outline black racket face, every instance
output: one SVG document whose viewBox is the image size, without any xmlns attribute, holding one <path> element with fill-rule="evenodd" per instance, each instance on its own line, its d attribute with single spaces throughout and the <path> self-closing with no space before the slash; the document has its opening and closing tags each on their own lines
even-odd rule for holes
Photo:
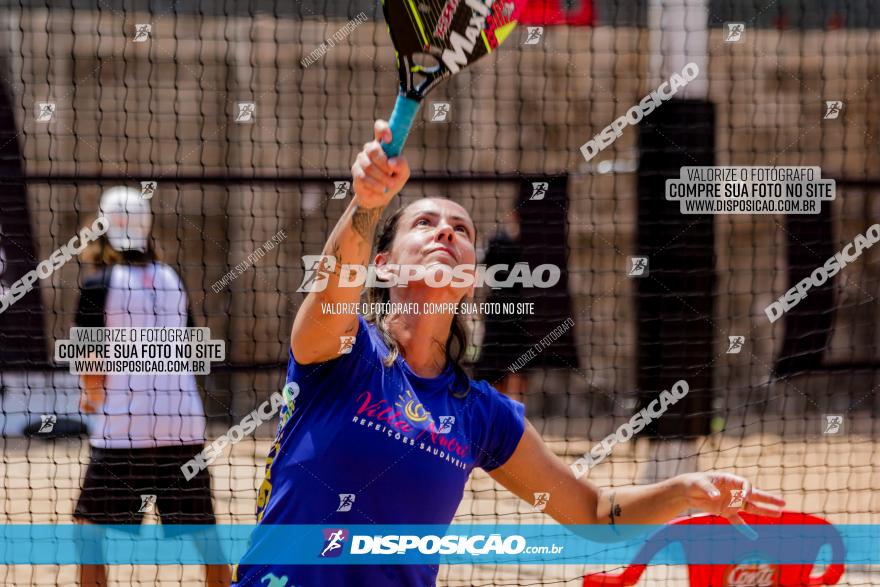
<svg viewBox="0 0 880 587">
<path fill-rule="evenodd" d="M 458 72 L 500 45 L 515 27 L 515 19 L 524 7 L 525 0 L 383 0 L 383 10 L 397 55 L 402 90 L 412 99 L 421 99 L 443 79 Z"/>
</svg>

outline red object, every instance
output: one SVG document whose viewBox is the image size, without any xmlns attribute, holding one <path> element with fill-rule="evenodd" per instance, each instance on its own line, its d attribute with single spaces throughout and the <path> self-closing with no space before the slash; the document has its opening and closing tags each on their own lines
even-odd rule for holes
<svg viewBox="0 0 880 587">
<path fill-rule="evenodd" d="M 770 564 L 710 565 L 688 564 L 690 587 L 796 587 L 836 584 L 844 573 L 844 564 L 830 564 L 820 576 L 812 576 L 813 564 Z M 619 587 L 636 585 L 647 565 L 630 565 L 621 574 L 596 573 L 584 577 L 584 587 Z M 740 516 L 748 525 L 804 524 L 831 524 L 822 518 L 804 513 L 785 511 L 781 517 L 776 518 L 740 512 Z M 670 525 L 729 525 L 729 521 L 723 517 L 711 515 L 701 515 L 673 520 Z M 836 561 L 843 558 L 842 541 L 832 546 L 834 551 L 833 556 Z M 687 557 L 687 544 L 682 544 Z M 651 547 L 646 544 L 642 552 Z"/>
<path fill-rule="evenodd" d="M 789 24 L 787 16 L 784 9 L 780 9 L 779 13 L 777 17 L 774 22 L 775 26 L 778 30 L 785 30 L 789 28 Z"/>
<path fill-rule="evenodd" d="M 845 23 L 843 17 L 839 12 L 835 12 L 829 19 L 826 28 L 828 30 L 838 30 L 843 28 Z"/>
<path fill-rule="evenodd" d="M 518 16 L 517 20 L 520 25 L 535 26 L 554 26 L 558 25 L 581 26 L 594 26 L 594 14 L 591 0 L 582 0 L 582 6 L 579 12 L 563 12 L 561 5 L 561 0 L 530 0 L 522 13 Z"/>
</svg>

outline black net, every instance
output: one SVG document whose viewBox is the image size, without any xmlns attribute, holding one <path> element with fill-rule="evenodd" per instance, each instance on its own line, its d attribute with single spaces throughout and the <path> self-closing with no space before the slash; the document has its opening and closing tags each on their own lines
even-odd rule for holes
<svg viewBox="0 0 880 587">
<path fill-rule="evenodd" d="M 880 119 L 871 103 L 880 89 L 879 12 L 871 2 L 785 0 L 777 2 L 533 2 L 528 18 L 497 52 L 446 82 L 427 98 L 404 151 L 414 174 L 400 201 L 443 195 L 463 204 L 475 221 L 480 259 L 487 264 L 555 264 L 562 277 L 550 289 L 481 288 L 476 303 L 533 304 L 531 311 L 471 315 L 466 369 L 525 403 L 528 417 L 557 455 L 573 464 L 680 378 L 690 382 L 689 397 L 628 442 L 619 442 L 587 477 L 601 487 L 633 485 L 699 469 L 733 471 L 788 499 L 788 507 L 841 523 L 877 522 L 878 468 L 878 251 L 867 247 L 787 310 L 765 310 L 880 220 Z M 78 377 L 54 359 L 54 341 L 70 337 L 82 286 L 98 269 L 83 253 L 21 291 L 13 286 L 96 217 L 102 192 L 117 185 L 151 193 L 156 253 L 182 279 L 193 323 L 226 343 L 226 358 L 196 379 L 209 443 L 283 387 L 293 318 L 302 301 L 303 255 L 317 255 L 352 197 L 350 167 L 362 144 L 372 139 L 373 120 L 389 117 L 399 83 L 393 53 L 378 3 L 339 0 L 291 2 L 21 2 L 0 9 L 0 289 L 10 302 L 0 315 L 0 417 L 3 481 L 0 491 L 0 522 L 17 524 L 70 523 L 90 457 Z M 664 195 L 664 186 L 686 166 L 811 166 L 836 183 L 836 198 L 810 214 L 686 214 Z M 220 523 L 251 524 L 277 419 L 225 450 L 210 467 L 214 511 Z M 600 568 L 568 564 L 442 566 L 440 585 L 577 585 Z M 471 476 L 455 522 L 550 523 L 548 518 L 477 470 Z M 605 135 L 611 139 L 588 159 L 581 148 L 691 61 L 700 74 L 668 102 Z M 118 566 L 109 570 L 118 585 L 199 584 L 198 566 Z M 5 585 L 74 584 L 75 566 L 0 567 Z M 653 567 L 641 581 L 651 585 L 684 584 L 685 567 Z M 877 585 L 868 569 L 848 569 L 841 584 Z"/>
</svg>

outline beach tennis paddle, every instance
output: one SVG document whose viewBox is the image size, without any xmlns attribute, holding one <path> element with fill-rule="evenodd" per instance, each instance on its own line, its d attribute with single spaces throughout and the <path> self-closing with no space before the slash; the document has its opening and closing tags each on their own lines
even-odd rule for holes
<svg viewBox="0 0 880 587">
<path fill-rule="evenodd" d="M 395 50 L 400 78 L 400 91 L 390 121 L 393 141 L 382 146 L 388 157 L 398 156 L 402 149 L 423 99 L 440 83 L 494 50 L 510 35 L 516 24 L 516 19 L 525 7 L 527 0 L 383 0 L 383 11 Z"/>
</svg>

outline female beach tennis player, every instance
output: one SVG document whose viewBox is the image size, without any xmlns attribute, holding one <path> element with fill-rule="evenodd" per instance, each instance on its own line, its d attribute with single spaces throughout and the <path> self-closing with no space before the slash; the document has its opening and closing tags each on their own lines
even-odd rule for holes
<svg viewBox="0 0 880 587">
<path fill-rule="evenodd" d="M 541 437 L 524 417 L 523 405 L 504 396 L 484 381 L 470 380 L 459 365 L 464 348 L 464 331 L 455 313 L 397 313 L 370 315 L 326 312 L 337 304 L 355 304 L 360 300 L 361 288 L 340 286 L 340 265 L 376 265 L 379 278 L 390 279 L 393 266 L 414 265 L 433 267 L 475 264 L 475 228 L 465 208 L 447 199 L 425 198 L 396 210 L 379 229 L 380 215 L 409 178 L 409 168 L 403 157 L 387 160 L 379 143 L 392 140 L 387 122 L 375 122 L 375 140 L 365 145 L 352 167 L 355 197 L 328 238 L 322 254 L 336 258 L 324 264 L 324 281 L 306 296 L 293 323 L 287 381 L 297 383 L 298 397 L 282 409 L 281 423 L 267 462 L 266 478 L 259 492 L 257 514 L 260 525 L 314 524 L 329 528 L 357 524 L 451 524 L 471 471 L 478 466 L 531 506 L 538 491 L 551 494 L 544 511 L 562 524 L 663 524 L 691 507 L 742 523 L 737 510 L 774 516 L 784 500 L 753 488 L 746 479 L 727 473 L 690 473 L 653 485 L 605 490 L 574 476 L 573 471 L 544 444 Z M 235 586 L 282 587 L 434 586 L 438 569 L 437 565 L 305 565 L 247 564 L 247 553 L 233 577 Z M 369 288 L 367 301 L 418 304 L 459 303 L 470 291 L 460 287 L 429 287 L 429 278 L 403 287 Z M 743 505 L 731 508 L 732 490 L 742 491 Z M 253 540 L 249 553 L 264 546 Z"/>
</svg>

